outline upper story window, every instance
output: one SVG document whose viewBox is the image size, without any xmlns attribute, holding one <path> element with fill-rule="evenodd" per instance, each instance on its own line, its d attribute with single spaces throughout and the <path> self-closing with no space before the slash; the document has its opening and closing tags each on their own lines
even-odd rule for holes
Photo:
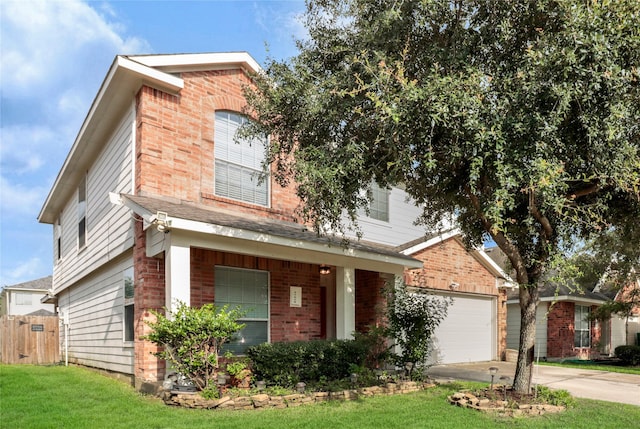
<svg viewBox="0 0 640 429">
<path fill-rule="evenodd" d="M 32 294 L 30 293 L 20 292 L 16 292 L 14 295 L 15 304 L 18 305 L 32 305 Z"/>
<path fill-rule="evenodd" d="M 87 197 L 86 174 L 82 179 L 78 187 L 78 206 L 77 204 L 78 212 L 78 249 L 82 249 L 86 246 L 87 226 L 86 218 L 87 208 Z"/>
<path fill-rule="evenodd" d="M 58 261 L 62 258 L 62 231 L 61 214 L 56 221 L 54 228 L 55 250 L 55 260 Z"/>
<path fill-rule="evenodd" d="M 385 222 L 389 222 L 389 190 L 385 188 L 380 187 L 377 183 L 373 182 L 371 188 L 371 194 L 372 198 L 369 204 L 368 211 L 368 215 L 366 210 L 362 209 L 360 213 L 370 218 Z"/>
<path fill-rule="evenodd" d="M 215 195 L 264 206 L 268 206 L 268 195 L 269 191 L 268 180 L 260 180 L 266 155 L 266 140 L 244 140 L 237 143 L 234 139 L 236 132 L 241 125 L 247 121 L 245 117 L 237 113 L 226 111 L 217 111 L 215 115 L 215 147 L 214 151 L 215 161 Z"/>
</svg>

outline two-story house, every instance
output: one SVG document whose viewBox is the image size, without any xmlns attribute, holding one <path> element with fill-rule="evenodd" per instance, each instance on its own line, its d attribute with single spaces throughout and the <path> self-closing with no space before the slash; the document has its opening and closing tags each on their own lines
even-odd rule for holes
<svg viewBox="0 0 640 429">
<path fill-rule="evenodd" d="M 59 310 L 68 322 L 68 355 L 69 361 L 132 376 L 138 385 L 163 380 L 164 364 L 153 355 L 154 345 L 140 338 L 148 332 L 149 309 L 173 308 L 179 300 L 195 307 L 205 303 L 240 305 L 250 309 L 235 349 L 239 352 L 257 343 L 326 338 L 348 338 L 355 332 L 377 322 L 383 284 L 403 275 L 414 285 L 457 297 L 438 335 L 438 357 L 442 362 L 490 360 L 501 356 L 505 347 L 504 275 L 481 250 L 467 252 L 454 233 L 429 237 L 413 222 L 420 212 L 401 189 L 377 189 L 369 216 L 362 216 L 363 239 L 343 246 L 339 238 L 321 237 L 296 220 L 294 213 L 299 203 L 293 188 L 282 188 L 268 176 L 259 181 L 266 141 L 234 142 L 235 130 L 245 121 L 242 88 L 251 84 L 250 76 L 261 68 L 246 52 L 139 56 L 116 56 L 39 215 L 39 221 L 53 225 L 54 266 L 53 289 Z"/>
</svg>

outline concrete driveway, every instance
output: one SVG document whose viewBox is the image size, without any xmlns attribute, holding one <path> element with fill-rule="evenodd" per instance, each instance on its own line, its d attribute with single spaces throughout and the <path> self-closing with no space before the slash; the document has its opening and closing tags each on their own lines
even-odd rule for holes
<svg viewBox="0 0 640 429">
<path fill-rule="evenodd" d="M 623 374 L 609 372 L 540 365 L 535 365 L 534 370 L 533 383 L 547 386 L 551 388 L 566 390 L 576 397 L 622 403 L 640 406 L 640 375 Z M 428 372 L 429 376 L 439 381 L 456 380 L 466 380 L 490 382 L 489 367 L 497 367 L 498 371 L 494 379 L 494 383 L 512 383 L 515 372 L 515 363 L 494 361 L 486 362 L 461 364 L 439 365 L 431 367 Z M 500 380 L 500 377 L 509 377 L 508 380 Z"/>
</svg>

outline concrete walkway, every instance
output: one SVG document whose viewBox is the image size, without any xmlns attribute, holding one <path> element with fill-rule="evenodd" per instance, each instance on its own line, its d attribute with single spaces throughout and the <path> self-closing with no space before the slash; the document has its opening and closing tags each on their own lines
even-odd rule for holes
<svg viewBox="0 0 640 429">
<path fill-rule="evenodd" d="M 610 372 L 541 365 L 536 365 L 534 368 L 533 383 L 547 386 L 551 388 L 568 390 L 575 397 L 594 399 L 640 406 L 640 375 L 623 374 Z M 431 367 L 428 372 L 429 376 L 439 381 L 464 380 L 491 382 L 489 367 L 497 367 L 498 371 L 493 382 L 511 384 L 515 373 L 515 363 L 493 361 L 485 362 L 462 364 L 439 365 Z M 499 378 L 507 376 L 507 380 Z"/>
</svg>

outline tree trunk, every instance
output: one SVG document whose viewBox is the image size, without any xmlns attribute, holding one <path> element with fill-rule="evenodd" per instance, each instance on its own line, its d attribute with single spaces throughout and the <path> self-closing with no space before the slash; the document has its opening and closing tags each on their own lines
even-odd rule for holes
<svg viewBox="0 0 640 429">
<path fill-rule="evenodd" d="M 533 372 L 535 338 L 536 336 L 536 315 L 538 296 L 538 289 L 536 285 L 521 285 L 519 291 L 519 295 L 521 314 L 520 339 L 518 356 L 513 385 L 514 390 L 519 393 L 527 394 L 531 392 L 531 383 Z"/>
</svg>

